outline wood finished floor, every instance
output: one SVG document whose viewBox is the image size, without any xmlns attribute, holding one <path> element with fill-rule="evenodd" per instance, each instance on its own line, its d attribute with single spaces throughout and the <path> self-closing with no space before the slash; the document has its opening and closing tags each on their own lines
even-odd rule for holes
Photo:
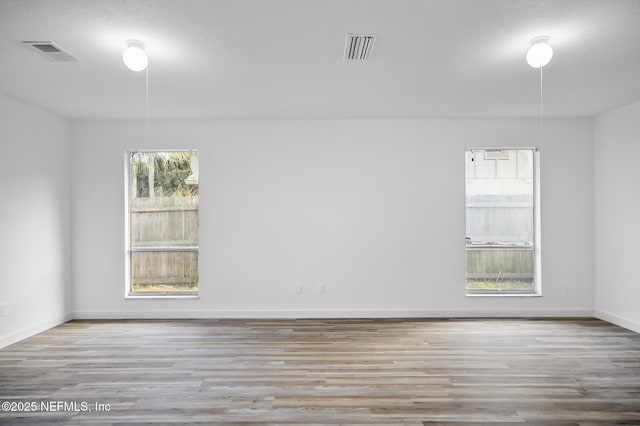
<svg viewBox="0 0 640 426">
<path fill-rule="evenodd" d="M 24 402 L 57 401 L 110 404 L 110 412 L 52 412 L 12 413 L 0 412 L 0 424 L 61 424 L 84 425 L 111 424 L 365 424 L 551 424 L 555 425 L 640 424 L 640 335 L 598 320 L 455 319 L 447 320 L 380 319 L 376 320 L 251 320 L 73 321 L 0 350 L 0 401 Z"/>
</svg>

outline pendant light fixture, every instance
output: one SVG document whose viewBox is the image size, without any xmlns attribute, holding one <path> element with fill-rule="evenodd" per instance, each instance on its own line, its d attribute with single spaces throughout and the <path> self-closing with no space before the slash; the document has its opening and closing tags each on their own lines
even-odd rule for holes
<svg viewBox="0 0 640 426">
<path fill-rule="evenodd" d="M 543 103 L 543 89 L 542 68 L 549 63 L 553 55 L 553 50 L 548 42 L 551 37 L 545 36 L 539 36 L 530 40 L 531 45 L 528 50 L 526 56 L 526 61 L 530 67 L 540 69 L 540 78 L 539 109 L 539 130 L 540 144 L 543 144 L 544 134 Z"/>
<path fill-rule="evenodd" d="M 145 141 L 148 141 L 149 125 L 149 77 L 148 58 L 145 49 L 146 46 L 144 42 L 138 40 L 130 39 L 125 41 L 127 46 L 122 55 L 122 59 L 127 68 L 135 72 L 145 71 L 145 133 Z"/>
<path fill-rule="evenodd" d="M 124 51 L 122 57 L 124 64 L 131 70 L 137 72 L 144 70 L 148 64 L 148 59 L 145 50 L 145 45 L 143 42 L 136 40 L 127 40 L 126 43 L 127 47 Z"/>
<path fill-rule="evenodd" d="M 529 41 L 531 45 L 526 54 L 526 60 L 529 65 L 534 68 L 539 68 L 543 67 L 549 63 L 553 55 L 553 50 L 548 42 L 550 38 L 547 36 L 538 36 Z"/>
</svg>

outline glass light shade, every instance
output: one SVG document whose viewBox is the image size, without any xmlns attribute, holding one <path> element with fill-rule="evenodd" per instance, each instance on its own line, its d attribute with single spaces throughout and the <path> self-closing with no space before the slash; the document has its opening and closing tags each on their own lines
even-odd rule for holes
<svg viewBox="0 0 640 426">
<path fill-rule="evenodd" d="M 540 41 L 533 44 L 529 49 L 526 55 L 526 60 L 529 65 L 534 68 L 539 68 L 543 67 L 549 63 L 553 55 L 553 50 L 551 46 L 545 41 Z"/>
<path fill-rule="evenodd" d="M 130 70 L 138 72 L 143 70 L 147 67 L 148 63 L 148 59 L 146 53 L 144 49 L 144 44 L 140 42 L 130 40 L 126 42 L 128 46 L 123 53 L 122 58 L 124 63 Z"/>
</svg>

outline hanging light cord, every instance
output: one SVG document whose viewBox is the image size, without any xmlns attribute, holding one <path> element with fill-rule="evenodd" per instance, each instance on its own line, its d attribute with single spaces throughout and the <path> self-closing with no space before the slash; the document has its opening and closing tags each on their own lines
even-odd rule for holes
<svg viewBox="0 0 640 426">
<path fill-rule="evenodd" d="M 148 72 L 149 68 L 148 65 L 145 70 L 146 84 L 146 118 L 148 121 L 149 117 L 149 70 Z"/>
<path fill-rule="evenodd" d="M 543 82 L 542 71 L 543 67 L 540 67 L 540 117 L 540 121 L 539 125 L 540 129 L 540 145 L 542 144 L 543 138 Z"/>
<path fill-rule="evenodd" d="M 149 135 L 149 67 L 148 65 L 145 69 L 145 93 L 146 97 L 145 110 L 145 139 L 148 143 L 149 138 L 148 133 Z"/>
</svg>

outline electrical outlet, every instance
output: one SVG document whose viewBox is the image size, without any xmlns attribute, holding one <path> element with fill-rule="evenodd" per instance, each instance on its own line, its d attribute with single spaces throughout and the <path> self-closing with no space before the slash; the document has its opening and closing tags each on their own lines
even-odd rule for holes
<svg viewBox="0 0 640 426">
<path fill-rule="evenodd" d="M 321 295 L 325 295 L 326 293 L 326 285 L 323 283 L 319 283 L 318 286 L 318 294 Z"/>
<path fill-rule="evenodd" d="M 2 303 L 1 305 L 0 303 L 0 317 L 4 317 L 6 314 L 6 304 Z"/>
<path fill-rule="evenodd" d="M 297 294 L 302 294 L 302 284 L 300 283 L 296 283 L 294 286 L 294 293 Z"/>
<path fill-rule="evenodd" d="M 567 294 L 571 294 L 571 285 L 569 283 L 565 283 L 563 287 L 564 293 Z"/>
</svg>

